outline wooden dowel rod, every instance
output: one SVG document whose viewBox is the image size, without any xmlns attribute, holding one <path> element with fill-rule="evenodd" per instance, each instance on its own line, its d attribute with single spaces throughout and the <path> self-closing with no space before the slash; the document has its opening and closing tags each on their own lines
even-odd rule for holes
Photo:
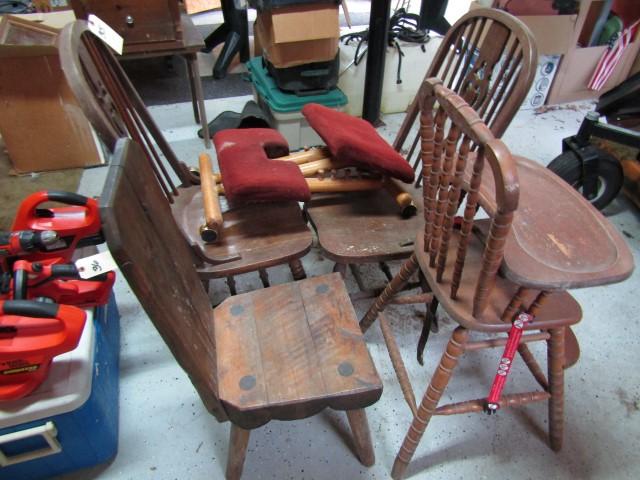
<svg viewBox="0 0 640 480">
<path fill-rule="evenodd" d="M 401 209 L 401 215 L 403 218 L 407 218 L 411 217 L 417 213 L 417 208 L 410 194 L 404 190 L 400 182 L 392 178 L 387 178 L 383 185 L 387 191 L 394 199 Z"/>
<path fill-rule="evenodd" d="M 421 293 L 423 294 L 410 295 L 406 295 L 396 296 L 391 299 L 389 303 L 392 304 L 402 305 L 413 304 L 417 304 L 430 303 L 433 298 L 433 294 L 429 293 Z"/>
<path fill-rule="evenodd" d="M 479 341 L 468 342 L 466 346 L 467 351 L 484 349 L 487 348 L 493 348 L 505 346 L 507 342 L 507 337 L 503 338 L 495 338 Z M 519 343 L 526 343 L 536 341 L 546 340 L 550 338 L 550 334 L 545 332 L 541 333 L 523 335 Z"/>
<path fill-rule="evenodd" d="M 205 222 L 200 228 L 200 234 L 202 239 L 207 243 L 213 243 L 219 240 L 221 233 L 223 222 L 217 189 L 215 183 L 212 170 L 211 159 L 208 154 L 202 153 L 199 157 L 199 164 L 201 175 L 201 187 L 203 198 Z"/>
<path fill-rule="evenodd" d="M 327 179 L 307 178 L 306 181 L 312 193 L 324 193 L 347 192 L 365 191 L 381 189 L 383 182 L 382 180 L 360 179 Z"/>
<path fill-rule="evenodd" d="M 486 404 L 486 398 L 478 399 L 444 405 L 437 408 L 434 413 L 436 415 L 450 415 L 474 412 L 479 412 L 484 411 Z M 549 399 L 550 395 L 548 392 L 535 391 L 537 392 L 532 392 L 503 395 L 500 399 L 500 404 L 501 408 L 520 406 L 530 403 L 545 401 Z"/>
<path fill-rule="evenodd" d="M 294 162 L 297 164 L 303 164 L 312 161 L 330 157 L 330 151 L 325 147 L 318 147 L 312 148 L 303 151 L 292 153 L 286 156 L 274 158 L 277 160 L 288 161 Z"/>
<path fill-rule="evenodd" d="M 359 179 L 328 179 L 306 178 L 307 185 L 309 186 L 311 193 L 326 193 L 349 192 L 375 190 L 381 188 L 382 184 L 382 180 Z M 217 184 L 216 188 L 218 195 L 224 195 L 224 186 L 221 184 Z"/>
</svg>

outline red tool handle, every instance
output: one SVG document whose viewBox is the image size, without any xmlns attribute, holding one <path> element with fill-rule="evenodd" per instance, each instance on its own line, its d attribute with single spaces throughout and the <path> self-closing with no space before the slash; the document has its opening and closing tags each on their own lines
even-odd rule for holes
<svg viewBox="0 0 640 480">
<path fill-rule="evenodd" d="M 500 360 L 499 366 L 487 399 L 487 406 L 489 413 L 495 412 L 500 406 L 499 402 L 514 358 L 523 333 L 523 329 L 526 323 L 531 322 L 534 317 L 526 313 L 521 313 L 514 321 L 508 335 L 508 338 L 502 358 Z"/>
</svg>

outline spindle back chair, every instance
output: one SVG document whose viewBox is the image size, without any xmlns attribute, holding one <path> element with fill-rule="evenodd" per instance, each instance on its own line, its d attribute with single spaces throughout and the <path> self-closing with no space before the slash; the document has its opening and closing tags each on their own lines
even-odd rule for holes
<svg viewBox="0 0 640 480">
<path fill-rule="evenodd" d="M 425 78 L 436 77 L 443 79 L 445 86 L 458 93 L 478 111 L 492 133 L 499 138 L 505 131 L 529 90 L 536 72 L 537 52 L 533 35 L 521 21 L 506 12 L 489 9 L 477 9 L 466 14 L 449 30 L 435 56 Z M 420 155 L 418 147 L 419 135 L 416 126 L 421 98 L 418 92 L 407 112 L 393 144 L 394 148 L 403 154 L 418 174 L 413 188 L 408 188 L 418 209 L 418 217 L 400 218 L 392 203 L 382 194 L 375 192 L 345 195 L 332 195 L 314 199 L 306 205 L 306 212 L 317 233 L 320 247 L 326 257 L 336 262 L 335 270 L 345 274 L 348 266 L 352 269 L 361 290 L 366 290 L 359 276 L 356 265 L 379 262 L 389 281 L 392 277 L 386 262 L 409 257 L 413 249 L 413 234 L 421 225 L 422 197 L 419 187 L 422 180 Z M 363 230 L 368 232 L 367 236 L 359 235 Z"/>
<path fill-rule="evenodd" d="M 502 136 L 528 93 L 536 73 L 537 51 L 533 35 L 524 23 L 504 11 L 489 9 L 480 9 L 468 12 L 452 27 L 443 39 L 425 78 L 439 77 L 445 86 L 455 92 L 474 108 L 496 137 Z M 415 170 L 419 168 L 421 159 L 415 148 L 419 137 L 418 131 L 411 135 L 418 118 L 420 102 L 418 94 L 410 105 L 394 142 L 394 148 L 399 151 L 408 150 L 407 160 L 412 163 Z M 420 185 L 422 178 L 419 174 L 415 184 Z"/>
<path fill-rule="evenodd" d="M 225 213 L 225 234 L 220 242 L 213 244 L 203 243 L 198 230 L 202 222 L 203 210 L 199 176 L 177 157 L 115 56 L 104 43 L 90 32 L 84 20 L 78 20 L 64 27 L 58 38 L 61 65 L 68 82 L 82 109 L 108 150 L 113 151 L 118 138 L 129 137 L 141 146 L 167 201 L 172 205 L 171 211 L 192 248 L 199 264 L 199 274 L 206 285 L 213 278 L 226 278 L 231 293 L 236 294 L 234 275 L 258 271 L 264 287 L 270 285 L 266 268 L 280 264 L 288 264 L 295 280 L 306 277 L 300 258 L 310 250 L 312 241 L 311 233 L 305 223 L 298 205 L 294 201 L 277 204 L 231 206 Z"/>
</svg>

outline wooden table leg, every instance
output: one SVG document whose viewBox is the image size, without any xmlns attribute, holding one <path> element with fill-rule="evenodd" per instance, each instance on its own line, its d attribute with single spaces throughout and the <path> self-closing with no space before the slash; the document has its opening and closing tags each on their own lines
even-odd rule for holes
<svg viewBox="0 0 640 480">
<path fill-rule="evenodd" d="M 375 462 L 375 457 L 369 428 L 365 410 L 363 409 L 358 409 L 356 410 L 350 410 L 346 411 L 350 427 L 352 431 L 356 451 L 359 459 L 362 464 L 367 467 L 372 466 Z"/>
<path fill-rule="evenodd" d="M 204 98 L 202 86 L 196 54 L 187 54 L 186 57 L 188 70 L 189 68 L 191 72 L 189 77 L 193 76 L 193 84 L 195 88 L 195 95 L 197 99 L 199 116 L 199 119 L 202 126 L 204 143 L 206 148 L 211 148 L 211 142 L 204 102 Z"/>
<path fill-rule="evenodd" d="M 247 450 L 250 434 L 250 430 L 246 430 L 232 424 L 230 432 L 230 438 L 228 450 L 228 455 L 226 472 L 225 476 L 227 480 L 236 480 L 241 478 L 242 472 Z"/>
</svg>

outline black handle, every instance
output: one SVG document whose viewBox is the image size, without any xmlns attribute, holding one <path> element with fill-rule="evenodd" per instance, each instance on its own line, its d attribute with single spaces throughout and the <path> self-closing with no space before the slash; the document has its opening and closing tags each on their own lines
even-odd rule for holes
<svg viewBox="0 0 640 480">
<path fill-rule="evenodd" d="M 47 303 L 29 300 L 8 300 L 4 302 L 3 310 L 6 315 L 18 315 L 37 318 L 56 318 L 58 314 L 59 305 L 54 303 Z"/>
<path fill-rule="evenodd" d="M 26 270 L 19 269 L 14 272 L 14 300 L 23 300 L 27 298 L 28 276 Z"/>
<path fill-rule="evenodd" d="M 66 204 L 70 205 L 81 206 L 85 206 L 89 200 L 88 197 L 75 193 L 63 191 L 53 190 L 48 190 L 47 195 L 49 200 Z"/>
<path fill-rule="evenodd" d="M 79 276 L 77 268 L 74 264 L 59 264 L 51 266 L 51 272 L 53 277 L 75 277 Z"/>
</svg>

